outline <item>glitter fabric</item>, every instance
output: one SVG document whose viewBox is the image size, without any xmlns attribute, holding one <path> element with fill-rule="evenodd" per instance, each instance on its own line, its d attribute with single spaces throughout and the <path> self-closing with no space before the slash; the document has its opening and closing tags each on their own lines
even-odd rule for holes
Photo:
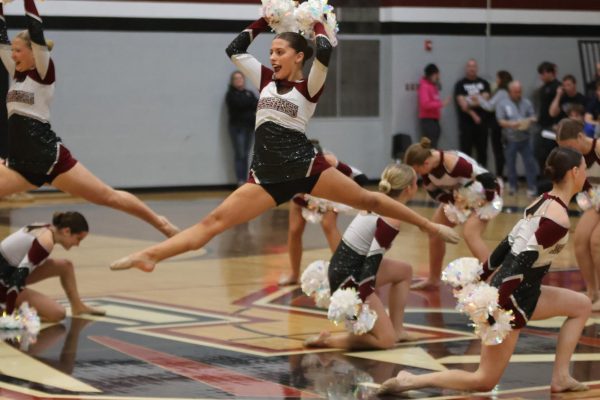
<svg viewBox="0 0 600 400">
<path fill-rule="evenodd" d="M 47 174 L 51 169 L 57 159 L 58 144 L 62 141 L 51 129 L 50 125 L 37 120 L 16 114 L 14 114 L 8 120 L 9 130 L 9 147 L 8 163 L 11 168 L 38 174 Z"/>
<path fill-rule="evenodd" d="M 7 26 L 3 15 L 2 8 L 2 4 L 0 4 L 0 44 L 5 44 L 10 45 L 10 42 L 7 31 Z"/>
<path fill-rule="evenodd" d="M 310 142 L 304 133 L 293 131 L 272 122 L 265 122 L 256 129 L 255 137 L 254 152 L 251 168 L 253 173 L 259 180 L 260 184 L 277 183 L 304 178 L 311 174 L 309 170 L 317 154 L 315 147 Z"/>
<path fill-rule="evenodd" d="M 332 257 L 329 264 L 328 275 L 331 293 L 333 293 L 343 285 L 348 286 L 357 286 L 359 275 L 363 267 L 366 256 L 361 255 L 356 252 L 342 240 Z"/>
</svg>

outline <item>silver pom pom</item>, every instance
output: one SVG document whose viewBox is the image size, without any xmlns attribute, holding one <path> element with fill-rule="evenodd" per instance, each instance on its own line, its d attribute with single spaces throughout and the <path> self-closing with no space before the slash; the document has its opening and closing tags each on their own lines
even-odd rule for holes
<svg viewBox="0 0 600 400">
<path fill-rule="evenodd" d="M 294 15 L 295 7 L 295 3 L 291 0 L 262 0 L 261 15 L 268 21 L 269 25 L 276 33 L 289 32 L 297 32 L 298 29 Z"/>
<path fill-rule="evenodd" d="M 468 209 L 460 209 L 453 204 L 449 203 L 448 204 L 444 204 L 443 209 L 445 215 L 448 220 L 452 223 L 458 225 L 465 223 L 469 217 L 472 212 Z"/>
<path fill-rule="evenodd" d="M 372 330 L 378 317 L 377 313 L 375 311 L 371 310 L 368 304 L 363 304 L 360 311 L 357 316 L 355 320 L 346 320 L 346 329 L 355 335 L 362 335 Z"/>
<path fill-rule="evenodd" d="M 586 211 L 590 209 L 600 210 L 600 186 L 595 186 L 585 192 L 578 193 L 576 197 L 576 201 L 578 205 L 582 211 Z"/>
<path fill-rule="evenodd" d="M 512 311 L 506 311 L 498 308 L 498 311 L 494 313 L 495 323 L 491 327 L 487 321 L 476 325 L 475 334 L 481 338 L 483 344 L 488 345 L 496 345 L 502 343 L 506 337 L 512 330 L 511 322 L 514 318 Z"/>
<path fill-rule="evenodd" d="M 323 216 L 323 214 L 317 210 L 310 209 L 306 208 L 302 208 L 302 216 L 307 222 L 315 224 L 319 224 L 322 220 Z"/>
<path fill-rule="evenodd" d="M 355 288 L 337 289 L 331 297 L 328 313 L 328 319 L 335 323 L 336 325 L 343 322 L 347 319 L 354 319 L 357 315 L 362 301 L 359 297 L 358 293 Z"/>
<path fill-rule="evenodd" d="M 502 212 L 503 206 L 503 198 L 496 193 L 493 200 L 480 207 L 475 210 L 480 219 L 485 220 L 490 220 L 492 219 Z"/>
<path fill-rule="evenodd" d="M 482 266 L 478 259 L 471 257 L 464 257 L 455 260 L 449 263 L 442 273 L 442 281 L 456 288 L 459 287 L 463 287 L 469 284 L 474 283 L 480 280 L 480 276 L 483 271 Z"/>
</svg>

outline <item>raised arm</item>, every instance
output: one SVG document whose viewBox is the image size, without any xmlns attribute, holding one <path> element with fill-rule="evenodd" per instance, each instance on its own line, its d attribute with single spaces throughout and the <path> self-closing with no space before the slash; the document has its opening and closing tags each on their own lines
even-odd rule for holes
<svg viewBox="0 0 600 400">
<path fill-rule="evenodd" d="M 325 82 L 333 47 L 327 35 L 323 23 L 317 22 L 314 27 L 316 46 L 316 57 L 309 73 L 307 82 L 308 88 L 308 92 L 311 97 L 316 97 L 322 90 Z"/>
<path fill-rule="evenodd" d="M 10 77 L 14 75 L 15 70 L 15 66 L 14 62 L 11 57 L 11 44 L 8 35 L 6 22 L 3 11 L 3 5 L 4 4 L 0 3 L 0 57 Z"/>
<path fill-rule="evenodd" d="M 50 56 L 50 51 L 48 47 L 44 36 L 42 20 L 35 5 L 34 0 L 25 0 L 25 7 L 28 31 L 30 35 L 36 70 L 42 79 L 46 79 L 51 68 L 52 68 Z"/>
<path fill-rule="evenodd" d="M 238 69 L 253 83 L 255 87 L 262 91 L 263 85 L 268 76 L 270 80 L 269 71 L 272 76 L 272 71 L 265 67 L 255 58 L 246 51 L 256 36 L 268 28 L 268 22 L 263 18 L 261 18 L 251 24 L 232 41 L 226 49 L 226 52 Z"/>
</svg>

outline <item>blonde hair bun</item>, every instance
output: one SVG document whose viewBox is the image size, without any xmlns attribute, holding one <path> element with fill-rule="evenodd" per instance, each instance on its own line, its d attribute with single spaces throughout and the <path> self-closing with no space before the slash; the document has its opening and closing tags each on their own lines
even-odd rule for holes
<svg viewBox="0 0 600 400">
<path fill-rule="evenodd" d="M 384 178 L 379 183 L 378 187 L 380 192 L 387 194 L 388 193 L 392 190 L 392 187 L 390 183 Z"/>
<path fill-rule="evenodd" d="M 53 51 L 52 50 L 54 47 L 55 42 L 51 39 L 47 39 L 49 40 L 46 40 L 46 45 L 49 51 Z"/>
<path fill-rule="evenodd" d="M 430 139 L 426 137 L 422 137 L 420 141 L 420 145 L 425 149 L 430 149 L 432 144 Z"/>
</svg>

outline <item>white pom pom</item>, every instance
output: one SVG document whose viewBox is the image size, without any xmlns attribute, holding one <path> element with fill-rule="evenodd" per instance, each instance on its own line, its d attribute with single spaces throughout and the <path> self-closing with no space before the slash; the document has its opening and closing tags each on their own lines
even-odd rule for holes
<svg viewBox="0 0 600 400">
<path fill-rule="evenodd" d="M 295 3 L 291 0 L 262 0 L 261 14 L 268 22 L 270 26 L 276 33 L 289 32 L 296 32 L 298 29 L 294 15 L 295 7 Z"/>
<path fill-rule="evenodd" d="M 476 209 L 476 212 L 480 219 L 485 220 L 490 220 L 492 219 L 502 212 L 503 206 L 503 198 L 496 193 L 493 200 Z"/>
<path fill-rule="evenodd" d="M 0 329 L 3 330 L 20 330 L 22 326 L 20 319 L 17 313 L 12 313 L 14 314 L 9 315 L 5 313 L 1 316 L 0 317 Z"/>
<path fill-rule="evenodd" d="M 314 297 L 315 303 L 318 308 L 327 309 L 329 309 L 328 308 L 330 304 L 330 289 L 328 283 L 326 287 L 324 286 L 320 288 L 314 293 Z"/>
<path fill-rule="evenodd" d="M 480 275 L 483 271 L 482 266 L 478 259 L 471 257 L 464 257 L 455 260 L 449 263 L 442 273 L 442 281 L 454 287 L 463 287 L 469 284 L 479 281 Z"/>
<path fill-rule="evenodd" d="M 587 191 L 578 193 L 576 197 L 576 201 L 578 205 L 582 210 L 582 211 L 586 211 L 593 208 L 596 210 L 600 210 L 600 186 L 594 186 Z"/>
<path fill-rule="evenodd" d="M 355 288 L 347 288 L 345 289 L 339 289 L 335 291 L 331 297 L 328 313 L 328 319 L 335 323 L 336 325 L 348 319 L 353 319 L 356 317 L 359 310 L 359 306 L 362 302 L 358 295 L 358 293 Z"/>
<path fill-rule="evenodd" d="M 475 331 L 476 335 L 481 338 L 482 342 L 486 345 L 496 345 L 502 343 L 512 329 L 511 322 L 514 318 L 512 311 L 507 311 L 499 309 L 494 313 L 495 321 L 494 325 L 490 325 L 486 322 L 481 324 L 477 324 Z"/>
<path fill-rule="evenodd" d="M 346 326 L 347 330 L 355 335 L 362 335 L 372 330 L 376 321 L 378 317 L 377 313 L 375 311 L 371 310 L 368 304 L 363 304 L 360 311 L 357 316 L 355 320 L 346 320 Z"/>
<path fill-rule="evenodd" d="M 322 22 L 332 46 L 337 46 L 337 34 L 338 30 L 337 19 L 332 6 L 328 4 L 328 0 L 309 0 L 300 4 L 295 11 L 295 17 L 299 30 L 304 33 L 304 35 L 312 39 L 315 35 L 313 29 L 315 22 Z"/>
<path fill-rule="evenodd" d="M 478 321 L 487 320 L 487 316 L 492 314 L 498 307 L 498 289 L 483 282 L 478 282 L 480 283 L 465 286 L 460 292 L 458 298 L 457 309 L 466 313 L 477 323 Z"/>
<path fill-rule="evenodd" d="M 460 209 L 453 204 L 449 203 L 448 204 L 444 204 L 443 209 L 444 213 L 448 220 L 454 224 L 458 224 L 459 225 L 465 223 L 472 211 L 468 209 Z"/>
<path fill-rule="evenodd" d="M 34 308 L 30 307 L 28 303 L 24 302 L 20 307 L 19 312 L 21 318 L 22 324 L 22 328 L 31 334 L 37 335 L 40 329 L 41 322 L 36 310 Z"/>
<path fill-rule="evenodd" d="M 466 207 L 470 209 L 474 209 L 480 206 L 486 200 L 485 195 L 485 191 L 481 183 L 477 181 L 474 182 L 468 186 L 462 187 L 456 190 L 457 195 L 461 197 L 464 201 Z"/>
<path fill-rule="evenodd" d="M 317 210 L 314 210 L 306 208 L 302 208 L 302 216 L 307 222 L 315 224 L 319 224 L 322 220 L 323 216 L 324 215 Z"/>
<path fill-rule="evenodd" d="M 328 273 L 328 269 L 329 263 L 322 260 L 317 260 L 310 264 L 303 272 L 301 278 L 301 287 L 304 293 L 308 296 L 312 296 L 316 291 L 325 287 L 329 290 Z"/>
</svg>

